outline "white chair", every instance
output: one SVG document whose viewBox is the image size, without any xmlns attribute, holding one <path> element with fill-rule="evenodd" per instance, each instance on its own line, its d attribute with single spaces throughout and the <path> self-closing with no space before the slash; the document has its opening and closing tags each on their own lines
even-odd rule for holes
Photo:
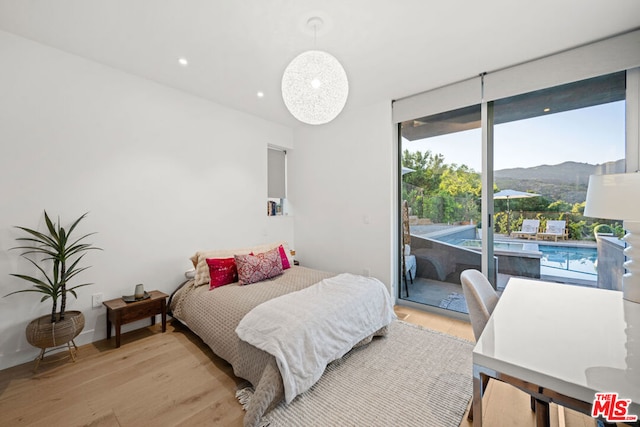
<svg viewBox="0 0 640 427">
<path fill-rule="evenodd" d="M 566 224 L 566 220 L 548 220 L 546 227 L 545 232 L 537 233 L 536 239 L 552 239 L 555 241 L 557 241 L 559 237 L 561 239 L 565 239 L 568 237 L 567 233 Z"/>
<path fill-rule="evenodd" d="M 521 231 L 512 232 L 512 237 L 523 237 L 529 239 L 535 238 L 539 230 L 540 220 L 535 219 L 525 219 L 522 224 Z"/>
<path fill-rule="evenodd" d="M 406 244 L 404 248 L 404 263 L 405 267 L 404 276 L 404 280 L 407 293 L 407 297 L 409 296 L 409 292 L 408 288 L 407 277 L 409 278 L 411 284 L 413 284 L 413 280 L 416 276 L 417 267 L 415 255 L 411 255 L 411 250 L 410 245 Z"/>
<path fill-rule="evenodd" d="M 496 292 L 490 283 L 480 271 L 472 269 L 462 271 L 460 276 L 463 292 L 467 305 L 470 319 L 476 341 L 479 339 L 497 303 L 499 298 Z M 473 405 L 468 414 L 468 420 L 473 420 Z M 488 385 L 488 381 L 482 383 L 482 390 L 484 391 Z"/>
<path fill-rule="evenodd" d="M 466 301 L 473 330 L 476 341 L 478 340 L 496 305 L 499 298 L 496 292 L 490 283 L 482 273 L 477 270 L 470 269 L 462 272 L 460 278 L 464 295 Z"/>
<path fill-rule="evenodd" d="M 464 296 L 466 301 L 473 330 L 476 341 L 479 339 L 493 311 L 499 300 L 499 296 L 491 284 L 481 272 L 473 269 L 469 269 L 462 272 L 460 276 Z M 468 414 L 468 420 L 473 420 L 473 405 Z M 535 400 L 532 395 L 531 400 L 531 409 L 535 411 Z M 488 380 L 482 384 L 483 393 L 488 384 Z M 549 425 L 549 419 L 545 425 Z"/>
</svg>

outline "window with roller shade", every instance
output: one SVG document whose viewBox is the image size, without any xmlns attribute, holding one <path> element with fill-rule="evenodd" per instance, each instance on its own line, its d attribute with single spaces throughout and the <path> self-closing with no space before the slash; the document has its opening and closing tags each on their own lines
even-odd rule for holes
<svg viewBox="0 0 640 427">
<path fill-rule="evenodd" d="M 611 237 L 601 230 L 598 238 L 593 232 L 598 219 L 582 218 L 580 196 L 585 190 L 583 175 L 639 170 L 640 161 L 639 116 L 640 94 L 640 53 L 637 49 L 640 31 L 629 33 L 500 70 L 483 73 L 477 77 L 396 101 L 393 105 L 394 122 L 398 124 L 398 204 L 399 225 L 404 225 L 403 203 L 406 199 L 411 252 L 416 259 L 417 271 L 410 275 L 403 271 L 402 255 L 407 255 L 403 230 L 398 231 L 399 276 L 398 297 L 410 302 L 421 296 L 419 281 L 425 273 L 439 273 L 444 278 L 432 279 L 440 283 L 455 278 L 459 266 L 455 266 L 453 273 L 435 268 L 442 264 L 432 249 L 420 246 L 421 228 L 444 227 L 476 229 L 476 237 L 467 239 L 465 247 L 458 249 L 455 243 L 443 242 L 455 251 L 478 251 L 482 253 L 482 269 L 500 291 L 505 279 L 522 270 L 522 265 L 508 262 L 520 257 L 502 254 L 516 244 L 537 245 L 540 259 L 539 277 L 558 276 L 560 282 L 616 289 L 615 280 L 600 280 L 607 277 L 615 279 L 622 273 L 624 257 L 611 256 L 601 251 L 609 242 L 616 243 L 615 254 L 622 254 L 615 221 L 609 226 Z M 463 164 L 480 173 L 483 194 L 480 200 L 481 218 L 451 218 L 461 207 L 453 197 L 451 208 L 442 212 L 450 217 L 422 217 L 439 197 L 406 189 L 408 181 L 419 179 L 420 165 L 406 162 L 411 159 L 404 152 L 422 140 L 430 152 L 444 156 L 443 163 L 458 167 Z M 448 139 L 473 132 L 462 127 L 453 128 L 460 120 L 453 120 L 470 107 L 480 104 L 481 155 L 469 156 L 473 151 L 456 149 Z M 551 186 L 534 182 L 525 172 L 545 165 L 562 171 L 563 177 Z M 577 242 L 593 251 L 597 242 L 598 272 L 581 271 L 596 264 L 587 262 L 589 255 L 573 261 L 565 247 L 577 246 Z M 455 311 L 460 291 L 443 289 L 433 302 L 418 302 Z M 565 221 L 566 232 L 556 242 L 544 237 L 546 220 Z M 520 233 L 524 219 L 537 219 L 540 213 L 541 234 L 528 239 Z M 507 201 L 493 197 L 496 190 L 513 189 L 535 194 L 531 197 Z M 439 135 L 438 123 L 445 120 L 455 132 Z M 592 166 L 593 171 L 565 176 L 574 167 Z M 509 164 L 502 161 L 505 156 L 518 160 L 522 164 Z M 433 291 L 437 287 L 431 282 L 421 288 Z M 594 147 L 588 143 L 598 136 L 601 141 Z M 442 238 L 442 230 L 436 230 L 434 240 Z M 437 190 L 451 190 L 459 187 L 447 185 Z M 549 182 L 554 177 L 550 172 L 542 176 Z M 482 244 L 482 248 L 471 248 L 472 243 Z M 412 205 L 414 198 L 422 203 Z M 525 162 L 537 161 L 533 166 Z"/>
<path fill-rule="evenodd" d="M 267 151 L 268 157 L 268 189 L 267 216 L 283 215 L 285 211 L 284 207 L 286 196 L 286 151 L 282 149 L 274 148 L 269 147 Z"/>
</svg>

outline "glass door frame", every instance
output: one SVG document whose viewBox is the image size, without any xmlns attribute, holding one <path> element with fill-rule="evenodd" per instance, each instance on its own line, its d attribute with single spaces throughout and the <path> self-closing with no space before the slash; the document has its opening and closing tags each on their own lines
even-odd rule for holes
<svg viewBox="0 0 640 427">
<path fill-rule="evenodd" d="M 487 225 L 483 229 L 483 237 L 481 241 L 481 270 L 484 276 L 488 278 L 493 288 L 497 289 L 497 280 L 492 280 L 497 277 L 497 272 L 493 261 L 494 255 L 494 202 L 493 195 L 494 173 L 494 136 L 493 128 L 494 124 L 493 115 L 493 102 L 486 102 L 484 99 L 484 76 L 481 76 L 482 95 L 481 108 L 482 159 L 481 182 L 482 180 L 481 214 Z"/>
<path fill-rule="evenodd" d="M 498 276 L 493 273 L 494 265 L 491 261 L 494 257 L 494 201 L 493 197 L 494 169 L 494 122 L 493 118 L 494 110 L 493 101 L 485 101 L 484 96 L 484 75 L 481 75 L 481 103 L 482 165 L 481 175 L 482 185 L 481 214 L 487 225 L 483 228 L 482 251 L 482 271 L 485 276 L 490 278 Z M 640 170 L 640 68 L 626 69 L 625 126 L 625 163 L 627 172 Z M 398 267 L 397 271 L 398 287 L 397 298 L 402 299 L 404 286 L 405 273 L 403 269 L 402 254 L 403 249 L 402 244 L 403 229 L 402 216 L 402 139 L 401 121 L 396 124 L 397 169 L 397 189 L 396 230 L 397 234 L 395 263 Z M 493 287 L 498 285 L 491 280 Z"/>
</svg>

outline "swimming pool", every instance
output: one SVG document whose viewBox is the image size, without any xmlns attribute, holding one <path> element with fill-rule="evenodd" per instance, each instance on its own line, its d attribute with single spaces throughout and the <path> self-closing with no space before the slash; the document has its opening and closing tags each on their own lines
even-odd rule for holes
<svg viewBox="0 0 640 427">
<path fill-rule="evenodd" d="M 532 243 L 508 242 L 502 242 L 498 241 L 494 243 L 494 250 L 499 251 L 514 252 L 513 256 L 517 256 L 517 252 L 540 252 L 542 255 L 540 259 L 540 266 L 550 268 L 556 271 L 563 270 L 569 272 L 581 273 L 596 276 L 597 249 L 594 247 L 580 247 L 548 244 L 544 244 L 540 242 Z M 457 245 L 467 248 L 477 250 L 481 248 L 482 241 L 475 239 L 469 239 L 457 242 Z"/>
<path fill-rule="evenodd" d="M 593 275 L 597 275 L 596 265 L 597 257 L 597 250 L 595 247 L 591 248 L 580 247 L 562 246 L 539 244 L 539 250 L 542 254 L 541 262 L 541 266 Z"/>
<path fill-rule="evenodd" d="M 494 250 L 519 251 L 525 250 L 525 243 L 500 242 L 494 242 Z M 482 247 L 482 241 L 475 239 L 469 239 L 463 241 L 459 243 L 460 246 L 473 249 L 478 249 Z"/>
</svg>

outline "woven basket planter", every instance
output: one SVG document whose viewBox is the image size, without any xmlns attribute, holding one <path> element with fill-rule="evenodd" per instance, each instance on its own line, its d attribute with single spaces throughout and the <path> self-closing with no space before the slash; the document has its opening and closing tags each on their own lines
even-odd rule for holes
<svg viewBox="0 0 640 427">
<path fill-rule="evenodd" d="M 34 346 L 43 349 L 60 346 L 68 343 L 78 336 L 83 329 L 85 324 L 85 319 L 83 314 L 79 311 L 66 311 L 64 320 L 53 323 L 50 322 L 51 316 L 47 315 L 38 318 L 29 323 L 26 329 L 26 337 L 28 342 Z M 57 312 L 56 316 L 60 315 Z"/>
</svg>

